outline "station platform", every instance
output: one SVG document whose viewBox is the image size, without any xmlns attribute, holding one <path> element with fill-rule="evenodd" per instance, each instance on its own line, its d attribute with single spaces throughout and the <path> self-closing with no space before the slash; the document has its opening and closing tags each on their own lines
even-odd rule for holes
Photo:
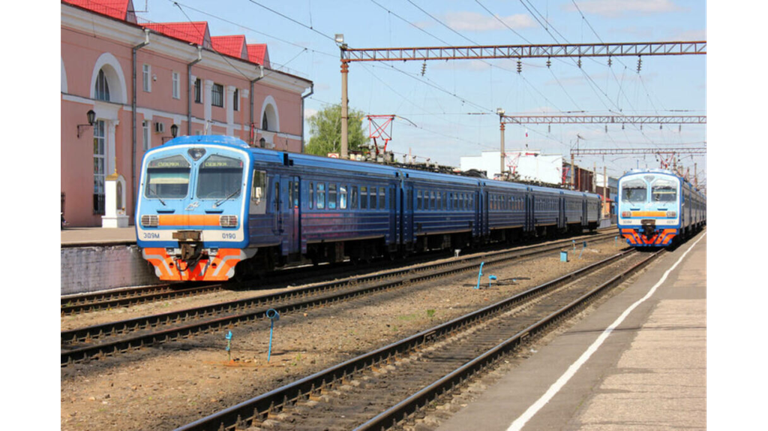
<svg viewBox="0 0 768 431">
<path fill-rule="evenodd" d="M 62 247 L 84 246 L 111 245 L 121 245 L 136 244 L 136 232 L 134 226 L 126 228 L 112 228 L 90 227 L 66 227 L 61 230 L 61 243 Z"/>
<path fill-rule="evenodd" d="M 61 265 L 61 295 L 66 296 L 134 286 L 156 285 L 161 283 L 155 274 L 154 269 L 142 256 L 141 250 L 137 246 L 135 227 L 121 228 L 101 228 L 67 227 L 61 231 L 60 261 Z"/>
<path fill-rule="evenodd" d="M 479 429 L 490 431 L 503 430 L 556 430 L 707 429 L 707 275 L 706 230 L 654 264 L 631 285 L 506 374 L 465 407 L 442 423 L 438 429 L 444 431 Z"/>
</svg>

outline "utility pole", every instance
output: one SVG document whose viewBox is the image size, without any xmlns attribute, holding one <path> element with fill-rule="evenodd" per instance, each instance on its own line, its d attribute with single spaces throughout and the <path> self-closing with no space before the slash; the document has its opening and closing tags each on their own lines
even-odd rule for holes
<svg viewBox="0 0 768 431">
<path fill-rule="evenodd" d="M 607 188 L 608 184 L 607 170 L 606 166 L 604 166 L 603 179 L 604 179 L 603 184 L 603 189 L 602 198 L 603 196 L 602 203 L 602 208 L 605 208 L 607 199 L 606 196 L 608 192 Z"/>
<path fill-rule="evenodd" d="M 341 97 L 341 152 L 340 159 L 348 159 L 348 82 L 348 77 L 349 63 L 344 60 L 348 46 L 344 41 L 344 34 L 335 34 L 335 41 L 338 45 L 340 49 L 341 63 L 342 92 Z"/>
<path fill-rule="evenodd" d="M 574 154 L 572 151 L 571 155 L 571 159 L 570 176 L 570 189 L 573 190 L 574 188 L 574 179 L 575 169 L 574 158 Z"/>
<path fill-rule="evenodd" d="M 505 168 L 505 125 L 503 121 L 503 117 L 505 112 L 503 108 L 497 108 L 497 114 L 499 115 L 500 123 L 500 176 L 502 179 L 504 174 Z"/>
<path fill-rule="evenodd" d="M 698 189 L 697 171 L 697 163 L 694 163 L 694 184 L 697 189 Z"/>
</svg>

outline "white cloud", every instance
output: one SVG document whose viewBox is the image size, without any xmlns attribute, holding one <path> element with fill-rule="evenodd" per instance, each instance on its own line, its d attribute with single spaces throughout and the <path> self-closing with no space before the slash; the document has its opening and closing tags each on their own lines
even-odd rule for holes
<svg viewBox="0 0 768 431">
<path fill-rule="evenodd" d="M 318 110 L 314 109 L 305 109 L 304 116 L 305 119 L 307 119 L 317 114 L 318 112 Z"/>
<path fill-rule="evenodd" d="M 629 13 L 637 12 L 647 14 L 672 12 L 684 10 L 681 7 L 675 4 L 670 0 L 588 0 L 579 2 L 579 8 L 582 12 L 600 15 L 605 17 L 614 18 L 622 16 Z M 566 10 L 576 11 L 576 7 L 572 5 L 565 5 Z"/>
<path fill-rule="evenodd" d="M 469 31 L 480 32 L 507 29 L 508 26 L 514 29 L 532 28 L 536 26 L 535 22 L 528 14 L 518 14 L 510 15 L 505 17 L 497 16 L 504 24 L 492 16 L 475 12 L 461 11 L 463 12 L 449 12 L 438 17 L 447 25 L 457 31 Z M 432 27 L 437 24 L 433 21 L 421 21 L 414 24 L 421 28 Z"/>
</svg>

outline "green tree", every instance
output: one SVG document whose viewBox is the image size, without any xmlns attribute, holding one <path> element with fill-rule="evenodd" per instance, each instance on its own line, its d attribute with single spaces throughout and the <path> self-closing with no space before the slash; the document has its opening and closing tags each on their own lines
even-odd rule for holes
<svg viewBox="0 0 768 431">
<path fill-rule="evenodd" d="M 310 130 L 310 139 L 305 148 L 305 153 L 323 156 L 327 156 L 328 153 L 341 153 L 341 104 L 336 104 L 327 107 L 309 118 Z M 363 145 L 367 143 L 368 139 L 365 134 L 364 127 L 362 122 L 366 115 L 361 111 L 350 109 L 348 123 L 348 137 L 349 151 L 359 151 Z"/>
</svg>

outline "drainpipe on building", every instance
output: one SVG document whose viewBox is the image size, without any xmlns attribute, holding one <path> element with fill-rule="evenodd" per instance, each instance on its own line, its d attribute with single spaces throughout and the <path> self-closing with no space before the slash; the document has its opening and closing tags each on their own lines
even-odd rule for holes
<svg viewBox="0 0 768 431">
<path fill-rule="evenodd" d="M 250 136 L 251 140 L 250 145 L 255 147 L 255 134 L 253 125 L 254 123 L 254 83 L 264 78 L 264 69 L 263 65 L 259 65 L 259 71 L 260 75 L 255 79 L 250 81 L 249 100 L 250 98 L 250 125 L 249 123 L 250 131 Z"/>
<path fill-rule="evenodd" d="M 301 144 L 300 153 L 304 153 L 304 148 L 305 144 L 304 137 L 304 111 L 305 99 L 312 95 L 314 91 L 314 83 L 312 83 L 311 88 L 309 93 L 301 97 L 302 101 L 301 102 Z"/>
<path fill-rule="evenodd" d="M 150 44 L 149 39 L 150 29 L 144 29 L 145 37 L 145 41 L 140 44 L 133 47 L 132 52 L 132 101 L 131 105 L 132 109 L 132 157 L 131 164 L 132 168 L 131 173 L 132 204 L 131 206 L 133 215 L 135 216 L 135 211 L 137 191 L 136 190 L 137 184 L 135 172 L 136 170 L 136 154 L 137 138 L 136 140 L 137 127 L 136 123 L 137 115 L 136 111 L 137 107 L 136 98 L 137 100 L 136 80 L 137 72 L 136 67 L 137 51 Z"/>
<path fill-rule="evenodd" d="M 187 65 L 187 73 L 188 83 L 187 87 L 188 93 L 187 126 L 187 136 L 191 135 L 191 115 L 192 93 L 192 87 L 191 70 L 192 66 L 196 64 L 202 60 L 202 46 L 198 45 L 197 48 L 198 58 L 192 62 Z"/>
</svg>

